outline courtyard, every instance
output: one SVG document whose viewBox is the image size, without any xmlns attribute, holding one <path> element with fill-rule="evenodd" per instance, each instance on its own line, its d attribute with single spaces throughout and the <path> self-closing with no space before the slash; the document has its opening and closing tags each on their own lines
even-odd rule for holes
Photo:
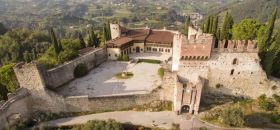
<svg viewBox="0 0 280 130">
<path fill-rule="evenodd" d="M 139 63 L 133 63 L 113 61 L 107 61 L 96 68 L 89 72 L 89 74 L 82 78 L 76 79 L 58 89 L 57 92 L 65 96 L 82 96 L 87 95 L 90 97 L 111 96 L 122 95 L 126 95 L 143 94 L 150 93 L 154 89 L 161 85 L 161 79 L 157 73 L 158 69 L 161 67 L 159 64 Z M 126 79 L 118 79 L 115 75 L 120 72 L 133 72 L 133 77 Z"/>
</svg>

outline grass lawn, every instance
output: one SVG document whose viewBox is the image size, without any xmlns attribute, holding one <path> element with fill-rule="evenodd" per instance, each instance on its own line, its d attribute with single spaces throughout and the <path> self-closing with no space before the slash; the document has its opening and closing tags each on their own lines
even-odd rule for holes
<svg viewBox="0 0 280 130">
<path fill-rule="evenodd" d="M 118 73 L 114 76 L 118 79 L 128 79 L 133 77 L 135 75 L 131 72 L 121 72 L 119 73 Z"/>
<path fill-rule="evenodd" d="M 139 59 L 137 63 L 144 63 L 142 62 L 147 63 L 156 64 L 160 64 L 162 62 L 160 60 L 146 59 Z"/>
</svg>

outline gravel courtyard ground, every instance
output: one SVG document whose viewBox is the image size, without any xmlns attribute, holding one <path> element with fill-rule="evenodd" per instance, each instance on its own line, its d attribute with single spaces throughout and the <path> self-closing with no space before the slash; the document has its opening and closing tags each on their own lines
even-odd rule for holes
<svg viewBox="0 0 280 130">
<path fill-rule="evenodd" d="M 157 73 L 157 72 L 161 65 L 155 64 L 142 63 L 136 64 L 131 64 L 124 62 L 111 61 L 107 61 L 98 67 L 94 69 L 86 76 L 82 78 L 73 81 L 58 89 L 58 93 L 59 93 L 65 96 L 78 96 L 87 95 L 91 97 L 107 96 L 118 95 L 141 94 L 150 93 L 153 89 L 158 87 L 161 83 L 161 80 Z M 113 75 L 122 71 L 133 72 L 134 76 L 132 78 L 124 80 L 118 79 Z"/>
</svg>

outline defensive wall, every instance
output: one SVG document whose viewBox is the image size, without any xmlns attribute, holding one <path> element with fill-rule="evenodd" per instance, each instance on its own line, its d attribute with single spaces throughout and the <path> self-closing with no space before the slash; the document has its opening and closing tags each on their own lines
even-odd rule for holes
<svg viewBox="0 0 280 130">
<path fill-rule="evenodd" d="M 76 66 L 82 63 L 86 65 L 88 69 L 89 70 L 90 70 L 106 61 L 107 60 L 107 56 L 106 47 L 98 49 L 97 49 L 79 57 L 75 59 L 64 64 L 49 70 L 41 69 L 43 78 L 44 78 L 44 83 L 45 81 L 47 87 L 51 89 L 54 89 L 74 79 L 74 73 L 73 73 Z"/>
<path fill-rule="evenodd" d="M 26 120 L 30 117 L 32 101 L 31 103 L 30 99 L 30 95 L 27 90 L 28 89 L 21 88 L 17 90 L 16 91 L 16 92 L 8 95 L 8 99 L 5 103 L 5 101 L 1 101 L 0 104 L 0 129 L 3 129 L 7 123 L 12 124 L 16 123 L 16 121 L 21 120 Z"/>
<path fill-rule="evenodd" d="M 220 52 L 212 53 L 211 59 L 207 60 L 181 60 L 179 68 L 180 68 L 178 75 L 192 81 L 194 77 L 201 76 L 208 81 L 205 88 L 206 92 L 229 95 L 247 97 L 256 98 L 262 94 L 267 94 L 265 95 L 271 96 L 275 93 L 280 93 L 279 87 L 280 88 L 279 84 L 276 83 L 269 80 L 266 75 L 259 63 L 260 61 L 258 53 L 236 53 Z M 273 90 L 272 88 L 275 84 L 279 89 Z"/>
<path fill-rule="evenodd" d="M 112 111 L 116 111 L 131 108 L 137 105 L 141 105 L 149 103 L 156 100 L 163 100 L 168 99 L 170 100 L 172 93 L 168 93 L 168 97 L 166 94 L 162 94 L 158 91 L 154 91 L 148 94 L 126 95 L 110 96 L 94 97 L 90 97 L 86 95 L 65 97 L 56 93 L 54 89 L 60 85 L 51 85 L 46 82 L 54 82 L 59 84 L 63 84 L 68 82 L 74 79 L 73 72 L 75 66 L 81 63 L 86 64 L 88 68 L 93 68 L 102 63 L 107 59 L 106 49 L 102 48 L 89 53 L 74 60 L 50 70 L 45 70 L 42 66 L 35 63 L 31 63 L 25 64 L 21 63 L 16 65 L 14 68 L 18 81 L 20 84 L 21 88 L 16 91 L 17 92 L 9 96 L 9 100 L 5 102 L 0 102 L 0 122 L 0 130 L 8 123 L 13 123 L 10 121 L 17 119 L 28 119 L 32 112 L 38 111 L 58 113 L 63 112 L 84 112 L 86 111 L 91 112 Z M 171 87 L 163 86 L 166 88 L 170 88 Z"/>
</svg>

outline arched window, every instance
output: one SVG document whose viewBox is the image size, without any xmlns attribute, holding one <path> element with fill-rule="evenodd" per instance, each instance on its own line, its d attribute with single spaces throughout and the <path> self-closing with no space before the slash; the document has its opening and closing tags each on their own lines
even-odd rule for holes
<svg viewBox="0 0 280 130">
<path fill-rule="evenodd" d="M 224 45 L 224 48 L 228 48 L 228 41 L 226 41 Z"/>
<path fill-rule="evenodd" d="M 234 59 L 232 64 L 234 65 L 238 64 L 238 59 L 236 58 Z"/>
<path fill-rule="evenodd" d="M 233 70 L 232 68 L 230 76 L 231 75 L 235 74 L 234 73 L 234 68 Z"/>
</svg>

